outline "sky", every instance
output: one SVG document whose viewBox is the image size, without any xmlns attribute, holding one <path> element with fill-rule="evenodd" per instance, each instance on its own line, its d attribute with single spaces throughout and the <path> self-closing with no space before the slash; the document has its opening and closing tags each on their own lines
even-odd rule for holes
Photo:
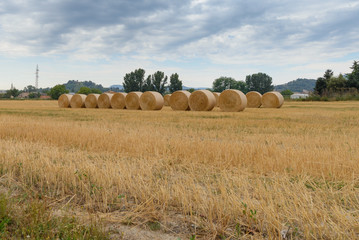
<svg viewBox="0 0 359 240">
<path fill-rule="evenodd" d="M 6 0 L 1 0 L 0 5 L 0 89 L 9 89 L 12 83 L 18 90 L 35 83 L 36 64 L 39 64 L 39 87 L 43 88 L 65 83 L 69 80 L 90 80 L 107 87 L 116 84 L 122 84 L 124 75 L 140 67 L 146 70 L 146 76 L 159 70 L 169 76 L 173 73 L 177 73 L 185 86 L 196 87 L 211 87 L 214 80 L 222 76 L 232 77 L 238 80 L 244 80 L 247 75 L 262 72 L 272 77 L 274 86 L 300 78 L 317 78 L 323 75 L 326 69 L 332 69 L 335 75 L 349 72 L 354 60 L 359 60 L 359 0 L 306 0 L 296 1 L 274 0 L 142 0 Z"/>
</svg>

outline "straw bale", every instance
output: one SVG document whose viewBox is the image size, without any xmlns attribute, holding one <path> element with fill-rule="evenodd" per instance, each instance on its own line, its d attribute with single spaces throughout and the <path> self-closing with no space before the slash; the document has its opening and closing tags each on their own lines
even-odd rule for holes
<svg viewBox="0 0 359 240">
<path fill-rule="evenodd" d="M 216 105 L 214 106 L 219 107 L 219 99 L 220 93 L 218 92 L 212 92 L 215 97 L 216 101 Z"/>
<path fill-rule="evenodd" d="M 130 110 L 137 110 L 141 109 L 140 102 L 141 101 L 139 101 L 142 94 L 142 92 L 131 92 L 126 95 L 125 100 L 126 108 Z"/>
<path fill-rule="evenodd" d="M 263 95 L 262 98 L 262 106 L 266 108 L 279 108 L 283 105 L 284 101 L 284 99 L 280 92 L 273 91 L 272 92 L 268 92 Z"/>
<path fill-rule="evenodd" d="M 61 108 L 67 108 L 71 107 L 70 102 L 73 95 L 69 94 L 62 94 L 58 99 L 58 106 Z"/>
<path fill-rule="evenodd" d="M 126 105 L 125 104 L 125 98 L 127 94 L 128 93 L 119 92 L 118 93 L 114 93 L 111 99 L 111 107 L 115 109 L 124 109 Z"/>
<path fill-rule="evenodd" d="M 189 105 L 189 98 L 191 94 L 190 92 L 183 90 L 179 90 L 173 93 L 172 94 L 170 98 L 170 105 L 173 110 L 178 111 L 183 111 L 190 110 Z"/>
<path fill-rule="evenodd" d="M 229 112 L 236 112 L 243 111 L 245 108 L 247 104 L 247 99 L 243 92 L 233 89 L 227 89 L 222 92 L 219 97 L 219 106 L 222 111 Z"/>
<path fill-rule="evenodd" d="M 170 100 L 171 94 L 166 94 L 164 97 L 164 106 L 170 106 Z"/>
<path fill-rule="evenodd" d="M 251 91 L 246 94 L 247 100 L 247 107 L 250 108 L 259 108 L 262 104 L 262 96 L 259 92 L 255 91 Z"/>
<path fill-rule="evenodd" d="M 98 106 L 98 99 L 100 95 L 101 94 L 91 94 L 87 95 L 87 96 L 85 100 L 85 107 L 88 108 L 97 108 Z"/>
<path fill-rule="evenodd" d="M 214 107 L 216 103 L 216 101 L 215 97 L 211 91 L 205 90 L 196 90 L 198 91 L 194 91 L 189 98 L 189 105 L 191 110 L 196 111 L 211 111 Z"/>
<path fill-rule="evenodd" d="M 113 94 L 111 93 L 103 93 L 99 96 L 98 101 L 98 107 L 101 108 L 111 108 L 111 99 L 113 96 Z"/>
<path fill-rule="evenodd" d="M 154 91 L 145 91 L 140 97 L 140 106 L 142 110 L 160 110 L 162 109 L 164 104 L 164 100 L 163 96 L 159 93 Z"/>
<path fill-rule="evenodd" d="M 71 99 L 70 104 L 72 108 L 84 108 L 85 106 L 85 100 L 87 96 L 84 94 L 77 94 L 73 95 Z"/>
</svg>

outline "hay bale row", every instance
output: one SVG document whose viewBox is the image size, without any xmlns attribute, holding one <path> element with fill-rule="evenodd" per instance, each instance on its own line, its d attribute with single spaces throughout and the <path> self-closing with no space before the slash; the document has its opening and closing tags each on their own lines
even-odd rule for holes
<svg viewBox="0 0 359 240">
<path fill-rule="evenodd" d="M 257 108 L 261 107 L 268 108 L 280 108 L 284 102 L 283 96 L 278 92 L 273 91 L 265 93 L 263 96 L 258 92 L 254 91 L 248 92 L 245 96 L 241 91 L 233 89 L 228 89 L 220 93 L 213 93 L 207 90 L 198 90 L 191 93 L 182 89 L 164 97 L 160 93 L 153 91 L 142 92 L 118 93 L 89 94 L 88 96 L 81 94 L 74 95 L 66 94 L 61 95 L 58 101 L 59 107 L 64 108 L 107 108 L 137 110 L 158 110 L 162 109 L 164 105 L 168 104 L 174 111 L 184 111 L 188 110 L 197 111 L 210 111 L 217 105 L 222 111 L 229 112 L 234 112 L 243 111 L 246 107 L 251 108 Z"/>
</svg>

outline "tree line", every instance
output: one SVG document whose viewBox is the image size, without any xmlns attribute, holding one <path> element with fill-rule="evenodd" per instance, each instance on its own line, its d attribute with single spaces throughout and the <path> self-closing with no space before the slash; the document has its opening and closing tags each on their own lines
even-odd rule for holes
<svg viewBox="0 0 359 240">
<path fill-rule="evenodd" d="M 352 71 L 353 72 L 345 74 L 339 74 L 338 76 L 334 76 L 334 72 L 330 69 L 326 70 L 322 77 L 317 78 L 316 84 L 314 90 L 316 95 L 329 97 L 333 95 L 340 94 L 348 94 L 353 93 L 357 94 L 359 89 L 359 62 L 355 61 L 351 67 Z"/>
<path fill-rule="evenodd" d="M 183 86 L 178 74 L 174 72 L 170 77 L 170 81 L 167 85 L 168 77 L 162 71 L 158 71 L 150 75 L 149 74 L 145 80 L 145 70 L 140 68 L 126 74 L 123 81 L 123 87 L 125 92 L 139 91 L 143 92 L 148 91 L 156 91 L 162 94 L 164 94 L 167 90 L 171 93 L 178 90 L 182 90 Z"/>
</svg>

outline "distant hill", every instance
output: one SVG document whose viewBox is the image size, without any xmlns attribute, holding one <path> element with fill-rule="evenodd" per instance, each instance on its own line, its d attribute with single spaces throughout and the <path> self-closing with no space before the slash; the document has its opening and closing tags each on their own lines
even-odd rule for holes
<svg viewBox="0 0 359 240">
<path fill-rule="evenodd" d="M 65 84 L 64 84 L 66 88 L 67 89 L 71 92 L 73 92 L 75 93 L 79 91 L 81 87 L 85 87 L 98 89 L 103 92 L 110 90 L 108 88 L 104 88 L 101 84 L 97 84 L 91 81 L 82 81 L 74 80 L 70 80 Z"/>
<path fill-rule="evenodd" d="M 112 89 L 116 89 L 123 90 L 123 85 L 112 85 L 108 88 Z"/>
<path fill-rule="evenodd" d="M 315 86 L 316 80 L 314 79 L 297 78 L 299 79 L 295 80 L 294 80 L 282 85 L 277 85 L 274 87 L 276 91 L 280 91 L 279 92 L 287 89 L 291 90 L 293 92 L 301 92 L 304 90 L 313 91 Z"/>
</svg>

